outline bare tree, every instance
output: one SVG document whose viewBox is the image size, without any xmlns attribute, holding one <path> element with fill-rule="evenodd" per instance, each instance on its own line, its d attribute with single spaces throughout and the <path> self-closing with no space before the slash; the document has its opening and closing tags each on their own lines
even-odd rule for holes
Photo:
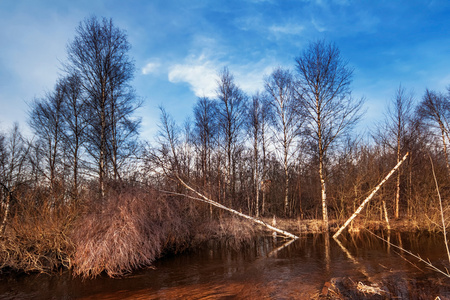
<svg viewBox="0 0 450 300">
<path fill-rule="evenodd" d="M 157 141 L 160 147 L 158 151 L 159 153 L 158 157 L 159 163 L 164 169 L 167 175 L 172 176 L 175 174 L 180 177 L 181 173 L 181 168 L 179 158 L 180 130 L 174 120 L 172 116 L 160 105 L 160 119 Z"/>
<path fill-rule="evenodd" d="M 260 212 L 259 208 L 260 204 L 259 198 L 259 194 L 261 180 L 260 163 L 260 153 L 261 135 L 263 122 L 262 118 L 263 114 L 262 115 L 263 105 L 262 96 L 258 93 L 252 97 L 252 100 L 249 107 L 247 120 L 248 132 L 253 144 L 252 159 L 253 194 L 255 198 L 255 213 L 256 217 L 259 217 Z"/>
<path fill-rule="evenodd" d="M 264 93 L 262 96 L 260 116 L 260 135 L 261 157 L 261 177 L 260 186 L 262 191 L 263 189 L 262 184 L 266 182 L 265 186 L 266 186 L 264 190 L 268 190 L 268 186 L 270 186 L 270 181 L 267 177 L 268 163 L 268 146 L 270 142 L 269 132 L 269 128 L 272 121 L 272 110 L 267 96 Z M 264 215 L 266 206 L 266 194 L 263 190 L 262 197 L 261 210 L 261 214 Z"/>
<path fill-rule="evenodd" d="M 449 158 L 447 148 L 447 144 L 450 140 L 449 135 L 449 126 L 448 119 L 450 111 L 450 103 L 448 99 L 442 94 L 431 91 L 427 89 L 421 103 L 420 103 L 418 107 L 417 112 L 422 121 L 428 125 L 433 128 L 437 128 L 439 132 L 443 147 L 443 151 L 445 159 L 447 170 L 450 176 L 450 169 Z"/>
<path fill-rule="evenodd" d="M 63 114 L 65 125 L 65 130 L 63 130 L 65 146 L 67 150 L 72 171 L 72 195 L 76 198 L 78 194 L 79 184 L 79 173 L 82 156 L 82 150 L 86 140 L 86 130 L 88 123 L 86 112 L 86 103 L 84 100 L 81 78 L 76 74 L 67 76 L 63 79 L 63 83 L 65 86 L 65 100 L 63 103 Z"/>
<path fill-rule="evenodd" d="M 20 131 L 18 123 L 14 123 L 14 124 L 10 131 L 6 134 L 0 134 L 0 181 L 10 190 L 14 189 L 14 186 L 24 181 L 26 174 L 26 162 L 30 147 L 28 147 L 25 140 Z"/>
<path fill-rule="evenodd" d="M 378 127 L 378 130 L 374 137 L 378 143 L 386 146 L 395 152 L 396 156 L 396 162 L 399 163 L 403 156 L 407 151 L 408 144 L 410 137 L 410 133 L 412 129 L 413 98 L 412 94 L 408 94 L 402 86 L 399 86 L 393 99 L 388 108 L 385 122 Z M 394 207 L 394 214 L 396 219 L 399 219 L 400 203 L 401 175 L 401 169 L 398 170 L 396 181 L 396 193 Z"/>
<path fill-rule="evenodd" d="M 194 143 L 196 147 L 200 161 L 201 177 L 204 190 L 210 182 L 212 162 L 212 154 L 217 133 L 216 110 L 216 102 L 206 97 L 203 97 L 198 99 L 194 107 Z"/>
<path fill-rule="evenodd" d="M 48 93 L 46 97 L 41 99 L 36 99 L 31 104 L 31 109 L 29 113 L 29 125 L 44 147 L 44 158 L 45 156 L 47 166 L 45 174 L 50 183 L 51 190 L 54 190 L 58 174 L 58 169 L 61 165 L 62 153 L 62 147 L 64 127 L 63 114 L 63 104 L 65 97 L 65 86 L 61 80 L 56 85 L 54 91 L 50 93 Z"/>
<path fill-rule="evenodd" d="M 77 28 L 77 34 L 73 41 L 68 45 L 68 63 L 65 67 L 70 74 L 76 73 L 80 76 L 84 93 L 86 94 L 87 111 L 89 115 L 88 140 L 87 149 L 97 165 L 97 170 L 101 195 L 105 194 L 105 180 L 108 176 L 111 165 L 114 180 L 119 178 L 119 156 L 124 155 L 120 151 L 126 149 L 125 145 L 136 136 L 140 120 L 132 118 L 132 114 L 140 104 L 136 99 L 134 92 L 129 84 L 133 77 L 135 68 L 133 62 L 128 55 L 131 46 L 128 42 L 126 32 L 114 26 L 112 20 L 104 18 L 100 21 L 95 16 L 84 20 Z"/>
<path fill-rule="evenodd" d="M 289 71 L 278 68 L 273 71 L 269 78 L 267 78 L 265 84 L 266 90 L 269 95 L 269 102 L 273 111 L 274 128 L 273 137 L 275 139 L 277 151 L 283 162 L 284 176 L 284 211 L 285 215 L 290 214 L 289 210 L 289 171 L 291 167 L 295 153 L 295 149 L 294 144 L 295 140 L 299 135 L 301 129 L 302 119 L 299 106 L 294 96 L 293 83 L 292 75 Z"/>
<path fill-rule="evenodd" d="M 318 170 L 321 188 L 322 213 L 326 229 L 328 231 L 328 216 L 326 192 L 326 185 L 325 160 L 330 147 L 342 134 L 351 129 L 361 116 L 360 111 L 363 103 L 362 99 L 355 101 L 351 96 L 350 85 L 353 71 L 342 58 L 336 45 L 321 40 L 310 44 L 296 60 L 298 80 L 296 84 L 297 94 L 304 111 L 306 125 L 309 131 L 309 136 L 315 147 L 319 163 Z"/>
<path fill-rule="evenodd" d="M 235 196 L 235 183 L 236 155 L 239 149 L 241 137 L 245 119 L 246 101 L 246 97 L 239 87 L 235 84 L 233 75 L 229 72 L 228 68 L 224 68 L 219 75 L 217 94 L 218 102 L 217 109 L 218 127 L 219 133 L 223 141 L 221 144 L 224 149 L 226 160 L 226 187 L 227 193 L 226 197 L 229 197 L 229 206 L 232 207 L 232 200 Z"/>
</svg>

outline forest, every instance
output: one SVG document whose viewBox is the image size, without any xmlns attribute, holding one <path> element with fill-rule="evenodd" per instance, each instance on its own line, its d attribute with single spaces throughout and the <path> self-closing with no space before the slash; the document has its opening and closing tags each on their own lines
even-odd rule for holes
<svg viewBox="0 0 450 300">
<path fill-rule="evenodd" d="M 90 17 L 81 22 L 72 41 L 67 44 L 67 58 L 61 67 L 63 71 L 52 90 L 42 97 L 29 100 L 28 124 L 34 134 L 31 138 L 22 136 L 18 125 L 0 135 L 0 184 L 2 188 L 0 211 L 0 271 L 47 272 L 63 268 L 83 277 L 94 277 L 104 272 L 110 276 L 117 276 L 150 264 L 166 253 L 176 253 L 208 239 L 225 237 L 239 244 L 258 230 L 255 226 L 201 200 L 199 195 L 246 215 L 269 222 L 273 219 L 317 222 L 320 231 L 334 231 L 343 224 L 393 167 L 408 153 L 408 157 L 398 170 L 379 190 L 352 226 L 385 226 L 387 219 L 409 230 L 443 231 L 436 182 L 441 196 L 444 214 L 448 216 L 450 167 L 447 146 L 450 141 L 450 88 L 445 91 L 425 90 L 422 95 L 415 95 L 400 85 L 384 109 L 386 117 L 368 132 L 356 134 L 356 128 L 364 116 L 364 100 L 352 97 L 353 70 L 334 43 L 324 40 L 314 41 L 299 52 L 290 69 L 276 68 L 266 77 L 260 91 L 252 95 L 245 94 L 228 68 L 219 69 L 215 98 L 199 97 L 193 108 L 193 118 L 183 122 L 175 119 L 161 106 L 159 120 L 152 120 L 159 129 L 154 141 L 146 141 L 139 137 L 141 118 L 135 111 L 143 104 L 131 84 L 136 70 L 125 31 L 115 26 L 111 19 Z"/>
</svg>

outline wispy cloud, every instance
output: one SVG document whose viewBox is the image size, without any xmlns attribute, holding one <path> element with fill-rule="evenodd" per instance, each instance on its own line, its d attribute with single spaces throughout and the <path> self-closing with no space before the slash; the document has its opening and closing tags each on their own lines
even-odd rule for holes
<svg viewBox="0 0 450 300">
<path fill-rule="evenodd" d="M 305 28 L 304 26 L 297 24 L 286 24 L 282 25 L 272 25 L 269 29 L 270 32 L 277 35 L 279 34 L 296 35 L 297 35 L 303 32 Z"/>
<path fill-rule="evenodd" d="M 265 59 L 258 62 L 254 62 L 239 66 L 230 66 L 230 71 L 235 75 L 236 82 L 241 89 L 245 92 L 250 95 L 256 92 L 264 89 L 264 81 L 265 77 L 269 76 L 274 69 L 274 68 L 278 66 L 275 62 L 270 62 Z"/>
<path fill-rule="evenodd" d="M 319 32 L 325 32 L 327 30 L 325 26 L 323 25 L 322 24 L 322 23 L 318 21 L 314 18 L 312 18 L 311 22 L 315 29 Z"/>
<path fill-rule="evenodd" d="M 151 73 L 155 73 L 160 68 L 161 64 L 158 62 L 149 62 L 143 67 L 141 71 L 143 75 L 147 75 Z"/>
<path fill-rule="evenodd" d="M 189 83 L 190 88 L 196 96 L 201 97 L 205 96 L 208 97 L 214 97 L 217 84 L 217 73 L 220 66 L 214 61 L 209 59 L 204 55 L 200 55 L 199 57 L 191 56 L 182 64 L 176 64 L 170 67 L 169 68 L 168 78 L 170 82 L 176 83 L 181 82 Z"/>
</svg>

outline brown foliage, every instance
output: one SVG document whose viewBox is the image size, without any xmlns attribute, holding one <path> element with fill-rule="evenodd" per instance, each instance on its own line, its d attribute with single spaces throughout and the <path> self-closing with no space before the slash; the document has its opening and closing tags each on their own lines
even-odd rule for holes
<svg viewBox="0 0 450 300">
<path fill-rule="evenodd" d="M 90 201 L 86 206 L 86 211 L 78 221 L 72 237 L 75 247 L 73 258 L 74 274 L 86 277 L 94 277 L 104 272 L 110 276 L 119 276 L 138 268 L 150 265 L 167 248 L 181 245 L 188 239 L 189 231 L 187 222 L 181 218 L 179 201 L 165 197 L 153 191 L 146 191 L 130 188 L 115 192 L 102 201 Z"/>
<path fill-rule="evenodd" d="M 247 220 L 233 216 L 212 220 L 203 223 L 198 226 L 195 238 L 196 242 L 203 242 L 211 239 L 215 239 L 227 242 L 227 244 L 235 249 L 238 249 L 254 238 L 257 234 L 255 224 Z"/>
<path fill-rule="evenodd" d="M 75 218 L 77 214 L 77 207 L 74 203 L 62 205 L 57 204 L 59 200 L 51 197 L 43 191 L 37 189 L 31 192 L 23 193 L 16 201 L 13 212 L 7 224 L 6 230 L 0 242 L 0 270 L 10 269 L 27 272 L 48 272 L 56 269 L 62 266 L 70 267 L 70 254 L 73 250 L 73 246 L 68 236 L 72 230 Z"/>
</svg>

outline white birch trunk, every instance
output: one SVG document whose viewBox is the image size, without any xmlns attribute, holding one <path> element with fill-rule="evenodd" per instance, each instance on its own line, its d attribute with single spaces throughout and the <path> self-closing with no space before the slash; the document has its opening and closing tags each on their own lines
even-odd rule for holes
<svg viewBox="0 0 450 300">
<path fill-rule="evenodd" d="M 322 209 L 324 228 L 327 232 L 329 228 L 328 212 L 327 211 L 326 188 L 325 177 L 323 172 L 323 164 L 322 157 L 318 159 L 320 159 L 319 166 L 319 171 L 321 186 L 321 191 Z"/>
<path fill-rule="evenodd" d="M 407 153 L 403 158 L 387 175 L 377 186 L 372 192 L 362 203 L 358 208 L 353 214 L 345 223 L 332 237 L 336 239 L 342 232 L 350 223 L 362 210 L 367 203 L 371 200 L 376 193 L 381 187 L 391 176 L 400 166 L 406 159 L 409 153 Z"/>
<path fill-rule="evenodd" d="M 390 230 L 391 230 L 391 229 L 389 221 L 388 214 L 386 206 L 386 202 L 384 201 L 381 203 L 383 204 L 384 216 L 385 220 L 387 224 L 387 229 Z"/>
<path fill-rule="evenodd" d="M 182 195 L 192 199 L 201 201 L 212 205 L 230 212 L 246 219 L 253 221 L 253 222 L 264 226 L 275 232 L 279 233 L 287 237 L 294 239 L 298 239 L 298 236 L 292 234 L 288 232 L 275 227 L 268 224 L 260 220 L 247 215 L 225 206 L 212 200 L 208 198 L 191 187 L 185 183 L 182 179 L 177 176 L 177 178 L 181 184 L 189 190 L 201 197 L 202 198 L 198 198 L 186 195 Z"/>
<path fill-rule="evenodd" d="M 0 235 L 3 236 L 6 227 L 6 223 L 9 215 L 11 198 L 12 197 L 12 193 L 4 184 L 0 183 L 0 184 L 6 191 L 6 202 L 1 204 L 4 206 L 4 214 L 1 225 L 0 226 Z"/>
<path fill-rule="evenodd" d="M 400 172 L 401 171 L 397 172 L 396 192 L 395 205 L 395 219 L 398 219 L 399 217 L 399 211 L 400 193 L 400 184 L 401 176 Z M 397 162 L 398 164 L 401 158 L 400 149 L 400 138 L 398 138 L 397 145 Z"/>
</svg>

